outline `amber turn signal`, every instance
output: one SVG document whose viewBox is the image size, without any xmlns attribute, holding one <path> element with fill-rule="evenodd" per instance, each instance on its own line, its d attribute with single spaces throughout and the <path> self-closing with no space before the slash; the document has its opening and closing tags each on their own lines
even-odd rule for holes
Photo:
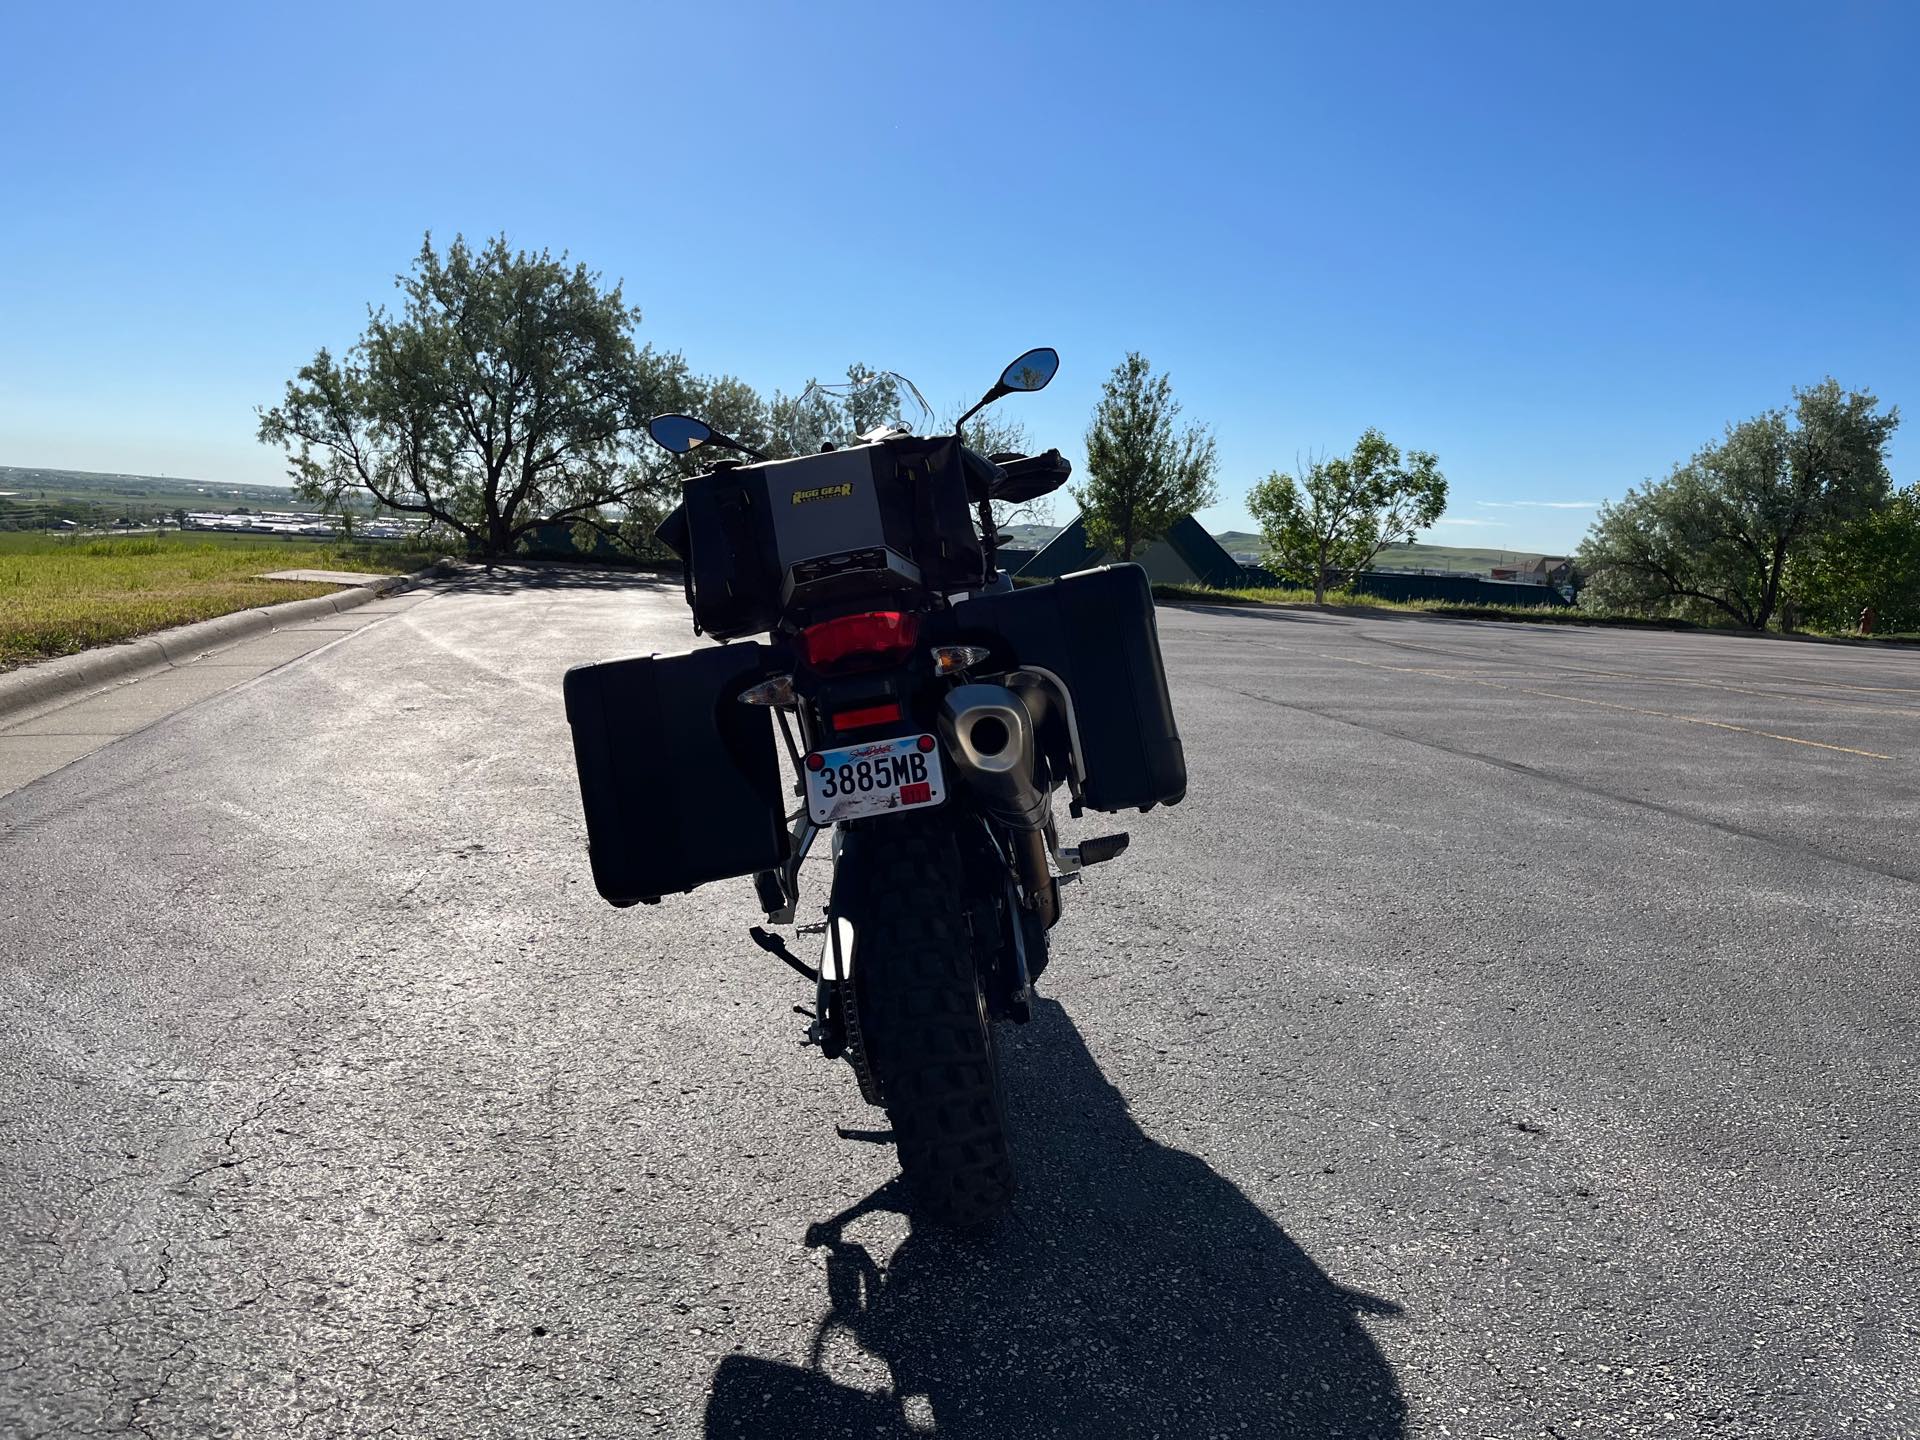
<svg viewBox="0 0 1920 1440">
<path fill-rule="evenodd" d="M 962 672 L 986 661 L 992 652 L 984 647 L 967 645 L 939 645 L 931 648 L 935 676 L 944 676 Z"/>
</svg>

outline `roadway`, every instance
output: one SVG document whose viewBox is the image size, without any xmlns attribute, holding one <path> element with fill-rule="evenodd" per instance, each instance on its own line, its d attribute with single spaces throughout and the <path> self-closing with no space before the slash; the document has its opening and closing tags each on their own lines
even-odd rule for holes
<svg viewBox="0 0 1920 1440">
<path fill-rule="evenodd" d="M 181 696 L 184 707 L 0 798 L 0 1435 L 462 1436 L 1902 1436 L 1920 1433 L 1915 954 L 1920 933 L 1920 654 L 1760 640 L 1274 611 L 1162 609 L 1161 630 L 1193 780 L 1184 806 L 1070 827 L 1132 831 L 1130 852 L 1071 890 L 1040 1017 L 1004 1046 L 1023 1187 L 1013 1220 L 985 1242 L 912 1232 L 897 1208 L 890 1148 L 834 1134 L 885 1123 L 800 1040 L 799 985 L 745 936 L 756 916 L 745 881 L 619 913 L 593 896 L 558 686 L 567 664 L 686 643 L 677 590 L 589 575 L 449 588 L 372 615 L 237 688 Z"/>
</svg>

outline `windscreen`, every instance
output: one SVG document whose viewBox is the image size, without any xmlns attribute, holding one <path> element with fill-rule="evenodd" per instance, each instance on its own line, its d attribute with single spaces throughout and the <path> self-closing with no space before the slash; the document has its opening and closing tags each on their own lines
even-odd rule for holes
<svg viewBox="0 0 1920 1440">
<path fill-rule="evenodd" d="M 891 434 L 927 434 L 933 426 L 933 413 L 911 380 L 895 372 L 855 372 L 846 383 L 828 384 L 813 382 L 801 396 L 800 407 L 811 429 L 816 430 L 822 440 L 840 444 L 879 439 Z"/>
</svg>

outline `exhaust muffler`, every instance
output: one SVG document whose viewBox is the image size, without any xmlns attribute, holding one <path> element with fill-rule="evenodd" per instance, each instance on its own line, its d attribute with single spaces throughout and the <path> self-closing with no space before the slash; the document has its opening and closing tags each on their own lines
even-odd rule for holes
<svg viewBox="0 0 1920 1440">
<path fill-rule="evenodd" d="M 1021 886 L 1048 927 L 1058 918 L 1058 895 L 1047 864 L 1047 838 L 1052 822 L 1049 791 L 1036 781 L 1038 762 L 1033 719 L 1021 697 L 1003 686 L 977 683 L 957 686 L 941 700 L 938 722 L 950 760 L 984 810 L 1014 833 L 1015 855 Z"/>
<path fill-rule="evenodd" d="M 987 812 L 1010 828 L 1023 831 L 1042 829 L 1050 817 L 1049 795 L 1035 781 L 1036 757 L 1033 720 L 1022 698 L 1001 685 L 967 684 L 953 688 L 940 702 L 939 725 L 951 759 Z"/>
</svg>

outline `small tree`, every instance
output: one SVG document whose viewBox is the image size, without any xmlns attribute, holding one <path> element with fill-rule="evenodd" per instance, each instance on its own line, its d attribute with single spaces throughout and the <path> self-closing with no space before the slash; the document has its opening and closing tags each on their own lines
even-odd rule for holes
<svg viewBox="0 0 1920 1440">
<path fill-rule="evenodd" d="M 390 510 L 422 515 L 464 536 L 472 548 L 490 556 L 510 553 L 529 530 L 553 521 L 590 520 L 641 497 L 653 478 L 633 457 L 629 445 L 679 369 L 636 345 L 631 335 L 640 313 L 625 305 L 619 284 L 603 290 L 598 275 L 546 253 L 516 252 L 499 236 L 475 253 L 458 237 L 441 257 L 428 237 L 401 285 L 405 301 L 400 315 L 374 309 L 366 332 L 342 361 L 323 348 L 287 387 L 282 404 L 260 414 L 259 439 L 286 448 L 299 494 L 337 511 L 344 497 L 362 491 Z"/>
<path fill-rule="evenodd" d="M 1097 552 L 1117 551 L 1123 560 L 1184 517 L 1215 502 L 1216 442 L 1203 425 L 1175 426 L 1182 409 L 1172 395 L 1169 376 L 1153 374 L 1145 356 L 1131 351 L 1107 379 L 1086 438 L 1087 484 L 1072 490 L 1090 543 Z"/>
<path fill-rule="evenodd" d="M 1260 526 L 1271 564 L 1285 574 L 1311 574 L 1316 602 L 1324 602 L 1330 578 L 1338 571 L 1364 572 L 1387 545 L 1410 542 L 1444 513 L 1449 488 L 1432 452 L 1402 452 L 1375 429 L 1364 431 L 1350 456 L 1319 459 L 1297 469 L 1296 476 L 1275 471 L 1249 491 L 1247 505 Z"/>
<path fill-rule="evenodd" d="M 1883 451 L 1898 423 L 1897 409 L 1879 410 L 1875 395 L 1846 391 L 1831 379 L 1796 393 L 1793 413 L 1776 409 L 1729 428 L 1721 442 L 1704 448 L 1663 481 L 1653 481 L 1602 507 L 1580 549 L 1581 566 L 1593 576 L 1582 603 L 1650 612 L 1725 616 L 1746 627 L 1763 630 L 1777 615 L 1790 569 L 1806 563 L 1833 536 L 1887 506 L 1891 484 Z"/>
</svg>

